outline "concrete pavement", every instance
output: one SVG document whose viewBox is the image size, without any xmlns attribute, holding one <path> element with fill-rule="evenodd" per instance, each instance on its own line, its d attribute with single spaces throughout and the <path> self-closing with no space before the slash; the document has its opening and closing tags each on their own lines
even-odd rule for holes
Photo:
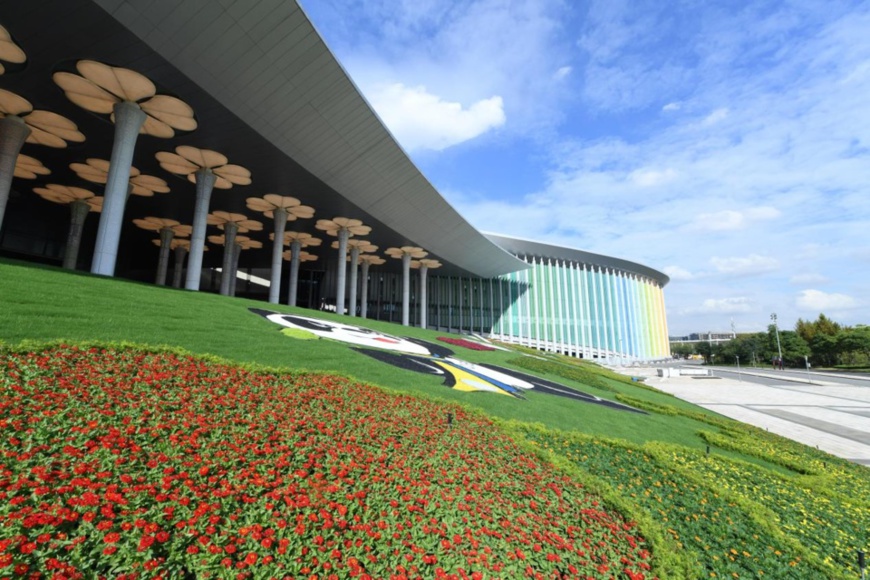
<svg viewBox="0 0 870 580">
<path fill-rule="evenodd" d="M 655 367 L 616 369 L 617 371 L 646 378 L 645 384 L 731 418 L 766 429 L 799 442 L 824 450 L 832 454 L 861 464 L 870 465 L 870 383 L 854 385 L 837 382 L 838 377 L 825 374 L 822 385 L 814 374 L 810 385 L 806 378 L 792 377 L 788 379 L 775 371 L 763 372 L 747 368 L 754 376 L 779 380 L 795 380 L 787 385 L 769 385 L 739 381 L 733 378 L 695 379 L 688 377 L 657 377 Z"/>
</svg>

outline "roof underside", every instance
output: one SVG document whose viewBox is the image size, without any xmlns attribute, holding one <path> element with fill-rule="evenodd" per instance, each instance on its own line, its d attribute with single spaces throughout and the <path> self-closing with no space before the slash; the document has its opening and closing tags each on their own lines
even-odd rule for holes
<svg viewBox="0 0 870 580">
<path fill-rule="evenodd" d="M 405 154 L 360 94 L 294 0 L 45 0 L 4 4 L 0 20 L 29 56 L 25 67 L 0 76 L 0 86 L 30 100 L 35 106 L 62 114 L 75 122 L 88 140 L 59 151 L 26 143 L 22 152 L 42 160 L 53 174 L 34 181 L 15 180 L 12 207 L 64 223 L 67 210 L 36 197 L 29 189 L 49 183 L 84 186 L 101 195 L 102 186 L 80 181 L 67 165 L 92 157 L 108 159 L 112 148 L 113 126 L 105 117 L 91 114 L 71 103 L 50 77 L 55 70 L 73 70 L 78 59 L 91 59 L 135 70 L 152 79 L 160 93 L 177 96 L 193 107 L 199 126 L 195 131 L 168 139 L 139 136 L 133 164 L 144 173 L 167 179 L 172 192 L 150 198 L 129 198 L 118 261 L 119 268 L 130 270 L 156 259 L 152 233 L 138 230 L 130 221 L 150 215 L 191 223 L 194 201 L 194 185 L 161 170 L 154 154 L 186 145 L 217 150 L 252 172 L 252 185 L 213 192 L 211 210 L 235 211 L 265 222 L 265 231 L 249 234 L 269 247 L 270 220 L 245 207 L 245 199 L 271 193 L 294 196 L 316 209 L 316 219 L 343 216 L 361 219 L 373 228 L 368 238 L 383 251 L 389 246 L 420 245 L 445 264 L 444 273 L 489 277 L 527 267 L 476 230 L 445 201 Z M 324 262 L 331 239 L 313 228 L 315 220 L 299 220 L 286 227 L 324 237 L 325 247 L 312 249 Z M 269 250 L 244 252 L 244 267 L 269 267 Z M 205 266 L 219 266 L 220 250 L 206 253 Z M 398 268 L 398 261 L 389 260 L 383 268 Z"/>
<path fill-rule="evenodd" d="M 191 0 L 94 0 L 122 24 L 264 138 L 355 207 L 335 207 L 331 213 L 381 222 L 370 237 L 377 239 L 377 229 L 388 228 L 397 234 L 395 243 L 419 245 L 446 262 L 478 276 L 488 277 L 523 268 L 523 264 L 481 235 L 444 200 L 406 155 L 340 66 L 295 0 L 245 0 L 210 2 Z M 329 209 L 291 181 L 283 185 L 318 210 L 318 217 L 331 217 Z M 254 186 L 265 193 L 260 184 L 272 177 L 254 171 Z M 283 184 L 272 182 L 268 190 L 280 190 Z M 244 156 L 235 162 L 246 164 Z"/>
<path fill-rule="evenodd" d="M 639 275 L 656 281 L 663 287 L 670 281 L 669 277 L 663 273 L 642 264 L 586 251 L 501 235 L 486 233 L 486 237 L 513 254 L 521 256 L 532 256 L 538 258 L 546 258 L 569 261 L 622 271 L 628 273 Z"/>
</svg>

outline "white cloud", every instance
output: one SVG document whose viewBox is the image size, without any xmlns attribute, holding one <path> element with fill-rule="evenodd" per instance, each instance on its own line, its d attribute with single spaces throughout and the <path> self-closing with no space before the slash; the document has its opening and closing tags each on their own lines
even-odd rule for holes
<svg viewBox="0 0 870 580">
<path fill-rule="evenodd" d="M 567 77 L 573 70 L 571 66 L 563 66 L 558 69 L 554 75 L 554 79 L 561 80 Z"/>
<path fill-rule="evenodd" d="M 734 298 L 710 299 L 704 300 L 701 306 L 696 308 L 690 308 L 687 313 L 694 314 L 694 313 L 701 314 L 708 313 L 725 314 L 746 313 L 753 310 L 752 304 L 749 298 L 745 297 L 732 297 Z"/>
<path fill-rule="evenodd" d="M 779 264 L 777 260 L 773 258 L 754 254 L 744 257 L 732 257 L 728 258 L 712 257 L 710 262 L 720 273 L 741 276 L 758 274 L 770 272 L 779 268 Z"/>
<path fill-rule="evenodd" d="M 689 271 L 681 267 L 677 266 L 668 266 L 663 269 L 664 273 L 668 275 L 672 281 L 684 281 L 693 279 L 695 276 Z"/>
<path fill-rule="evenodd" d="M 333 0 L 329 2 L 301 0 L 314 22 L 321 26 L 327 41 L 369 100 L 385 84 L 400 83 L 407 87 L 425 86 L 428 92 L 446 101 L 467 106 L 498 94 L 503 100 L 503 112 L 510 122 L 504 124 L 503 135 L 528 137 L 543 132 L 550 134 L 554 125 L 564 119 L 563 104 L 576 102 L 575 53 L 569 48 L 574 33 L 566 23 L 574 8 L 561 0 L 439 0 Z"/>
<path fill-rule="evenodd" d="M 725 210 L 716 212 L 699 214 L 688 228 L 697 231 L 730 231 L 743 229 L 755 222 L 774 219 L 781 215 L 780 211 L 772 207 L 757 207 L 742 211 L 732 210 Z"/>
<path fill-rule="evenodd" d="M 679 176 L 674 169 L 668 168 L 663 170 L 655 170 L 643 169 L 634 171 L 629 174 L 629 178 L 632 182 L 641 187 L 652 187 L 665 184 L 673 181 Z"/>
<path fill-rule="evenodd" d="M 781 211 L 773 207 L 760 206 L 762 207 L 754 207 L 749 209 L 744 212 L 748 220 L 759 221 L 773 219 L 777 218 L 781 216 Z"/>
<path fill-rule="evenodd" d="M 591 0 L 587 3 L 541 0 L 400 1 L 302 0 L 309 11 L 332 11 L 344 26 L 323 26 L 325 33 L 340 29 L 357 41 L 337 52 L 367 96 L 372 85 L 401 82 L 407 87 L 424 86 L 437 100 L 469 106 L 494 95 L 502 96 L 505 119 L 496 139 L 488 139 L 461 163 L 451 155 L 422 155 L 416 160 L 439 190 L 478 228 L 557 243 L 636 261 L 656 269 L 679 263 L 673 281 L 690 272 L 692 283 L 672 283 L 665 289 L 672 330 L 677 333 L 727 327 L 728 320 L 715 312 L 687 315 L 685 310 L 727 290 L 751 297 L 756 310 L 734 315 L 736 327 L 764 329 L 768 312 L 778 312 L 785 328 L 805 313 L 796 306 L 797 289 L 831 287 L 805 277 L 814 272 L 828 272 L 840 293 L 854 297 L 870 296 L 870 245 L 870 196 L 866 195 L 867 167 L 870 162 L 870 45 L 870 3 L 750 2 L 735 12 L 719 3 L 634 3 L 627 0 Z M 867 312 L 855 307 L 837 318 L 843 324 L 867 323 Z M 687 225 L 701 220 L 714 227 L 693 229 Z M 573 69 L 559 80 L 558 68 L 568 66 Z"/>
<path fill-rule="evenodd" d="M 843 310 L 852 308 L 857 306 L 857 301 L 852 297 L 844 294 L 836 293 L 827 293 L 812 289 L 801 291 L 796 300 L 797 307 L 816 312 Z"/>
<path fill-rule="evenodd" d="M 831 281 L 826 277 L 820 274 L 808 273 L 794 275 L 788 279 L 790 283 L 796 285 L 825 284 Z"/>
<path fill-rule="evenodd" d="M 706 126 L 717 124 L 729 116 L 729 112 L 728 108 L 718 108 L 712 112 L 706 117 L 703 119 L 702 124 Z"/>
<path fill-rule="evenodd" d="M 383 86 L 369 94 L 373 106 L 400 143 L 409 151 L 428 149 L 439 151 L 474 138 L 494 128 L 502 126 L 506 120 L 501 97 L 497 96 L 475 102 L 467 109 L 457 102 L 449 102 L 428 92 L 424 86 L 407 87 L 399 82 Z"/>
</svg>

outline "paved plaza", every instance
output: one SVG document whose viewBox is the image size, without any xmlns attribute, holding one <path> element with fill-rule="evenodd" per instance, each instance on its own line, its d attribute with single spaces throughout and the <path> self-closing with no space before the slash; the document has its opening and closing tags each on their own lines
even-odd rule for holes
<svg viewBox="0 0 870 580">
<path fill-rule="evenodd" d="M 854 462 L 870 465 L 870 376 L 865 380 L 812 373 L 809 379 L 799 377 L 794 374 L 744 370 L 739 378 L 733 371 L 712 370 L 716 378 L 668 377 L 657 377 L 655 368 L 631 368 L 624 371 L 646 378 L 646 384 L 728 417 L 763 428 Z"/>
</svg>

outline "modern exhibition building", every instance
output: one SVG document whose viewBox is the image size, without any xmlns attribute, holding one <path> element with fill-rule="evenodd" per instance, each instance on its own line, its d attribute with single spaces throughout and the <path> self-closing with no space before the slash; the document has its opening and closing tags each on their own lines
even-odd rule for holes
<svg viewBox="0 0 870 580">
<path fill-rule="evenodd" d="M 215 292 L 483 336 L 586 358 L 627 361 L 660 359 L 669 355 L 663 288 L 669 280 L 663 273 L 627 260 L 475 230 L 441 196 L 400 147 L 345 72 L 295 0 L 38 0 L 0 3 L 0 256 L 201 291 Z"/>
</svg>

